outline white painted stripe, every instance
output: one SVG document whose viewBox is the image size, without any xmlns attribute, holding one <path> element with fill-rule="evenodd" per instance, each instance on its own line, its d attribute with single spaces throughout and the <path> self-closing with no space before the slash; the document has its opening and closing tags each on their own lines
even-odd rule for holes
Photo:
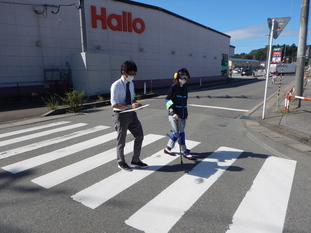
<svg viewBox="0 0 311 233">
<path fill-rule="evenodd" d="M 197 107 L 205 108 L 220 109 L 225 110 L 236 111 L 247 112 L 250 110 L 240 109 L 231 108 L 221 107 L 213 106 L 201 105 L 189 104 L 190 106 Z"/>
<path fill-rule="evenodd" d="M 46 128 L 53 127 L 64 124 L 71 123 L 68 121 L 60 121 L 62 122 L 58 122 L 44 125 L 35 127 L 33 127 L 25 129 L 14 131 L 6 133 L 0 134 L 0 138 L 2 138 L 12 136 L 19 134 L 25 133 L 33 131 L 40 130 Z"/>
<path fill-rule="evenodd" d="M 232 224 L 227 232 L 229 233 L 234 232 L 250 232 L 254 233 L 258 232 L 273 233 L 282 233 L 289 199 L 296 166 L 296 161 L 275 157 L 268 157 L 253 183 L 234 215 L 233 218 Z"/>
<path fill-rule="evenodd" d="M 152 200 L 144 206 L 128 219 L 125 223 L 144 232 L 168 232 L 191 206 L 209 189 L 212 185 L 238 157 L 244 151 L 226 147 L 221 147 L 207 158 L 202 161 L 187 174 L 184 175 Z"/>
<path fill-rule="evenodd" d="M 80 202 L 84 205 L 92 209 L 96 208 L 110 199 L 136 183 L 177 158 L 180 156 L 169 156 L 164 154 L 162 150 L 143 160 L 143 161 L 150 166 L 147 168 L 135 170 L 132 172 L 125 172 L 121 171 L 83 190 L 72 196 L 73 200 Z M 191 141 L 187 141 L 187 147 L 190 149 L 194 147 L 199 144 L 199 142 Z"/>
<path fill-rule="evenodd" d="M 109 162 L 116 159 L 116 148 L 109 150 L 98 154 L 70 165 L 47 174 L 34 179 L 31 181 L 47 189 L 55 186 L 59 184 L 75 177 L 93 169 Z M 144 137 L 143 147 L 148 145 L 164 137 L 165 136 L 150 134 Z M 124 153 L 127 154 L 133 151 L 134 141 L 130 141 L 132 142 L 127 143 L 124 149 Z"/>
<path fill-rule="evenodd" d="M 14 174 L 27 170 L 46 163 L 62 158 L 80 151 L 86 150 L 87 149 L 104 143 L 111 140 L 115 139 L 117 135 L 116 132 L 113 132 L 108 134 L 76 144 L 57 150 L 44 154 L 25 160 L 9 165 L 2 167 L 2 169 L 3 169 Z"/>
<path fill-rule="evenodd" d="M 76 123 L 78 124 L 68 125 L 70 126 L 60 127 L 55 129 L 44 131 L 37 133 L 28 135 L 15 138 L 7 140 L 1 142 L 1 146 L 3 146 L 20 142 L 44 136 L 68 130 L 80 127 L 87 125 L 86 123 Z"/>
<path fill-rule="evenodd" d="M 0 153 L 0 159 L 2 159 L 17 155 L 23 153 L 40 148 L 55 144 L 69 140 L 75 138 L 92 133 L 100 131 L 106 129 L 111 128 L 107 126 L 96 126 L 96 127 L 71 133 L 71 134 L 66 135 L 50 139 L 43 141 L 41 141 L 31 144 L 21 147 L 1 152 Z"/>
</svg>

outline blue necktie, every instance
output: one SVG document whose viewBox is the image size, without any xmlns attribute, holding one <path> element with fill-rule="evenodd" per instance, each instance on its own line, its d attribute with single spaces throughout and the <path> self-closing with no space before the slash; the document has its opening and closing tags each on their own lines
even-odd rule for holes
<svg viewBox="0 0 311 233">
<path fill-rule="evenodd" d="M 131 98 L 129 86 L 130 82 L 127 82 L 126 87 L 126 105 L 131 105 Z"/>
</svg>

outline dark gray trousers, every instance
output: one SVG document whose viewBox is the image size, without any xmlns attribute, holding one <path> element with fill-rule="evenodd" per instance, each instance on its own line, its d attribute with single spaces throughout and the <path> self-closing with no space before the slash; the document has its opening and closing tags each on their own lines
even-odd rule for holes
<svg viewBox="0 0 311 233">
<path fill-rule="evenodd" d="M 134 162 L 138 162 L 140 161 L 139 156 L 140 158 L 141 149 L 144 136 L 143 131 L 143 129 L 140 121 L 139 120 L 135 111 L 132 112 L 124 113 L 122 113 L 114 112 L 113 117 L 113 123 L 114 127 L 117 132 L 117 159 L 118 163 L 122 164 L 126 163 L 124 155 L 124 148 L 126 143 L 126 139 L 127 131 L 128 130 L 131 132 L 134 137 L 134 147 L 132 161 Z"/>
</svg>

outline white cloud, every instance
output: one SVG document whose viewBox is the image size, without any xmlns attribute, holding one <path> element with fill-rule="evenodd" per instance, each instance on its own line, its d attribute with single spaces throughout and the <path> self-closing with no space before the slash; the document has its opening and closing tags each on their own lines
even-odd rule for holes
<svg viewBox="0 0 311 233">
<path fill-rule="evenodd" d="M 298 30 L 285 30 L 279 35 L 282 36 L 298 36 L 299 32 L 298 34 Z"/>
<path fill-rule="evenodd" d="M 269 29 L 267 25 L 265 24 L 259 24 L 257 25 L 253 25 L 241 28 L 235 29 L 228 31 L 227 31 L 224 33 L 230 36 L 231 36 L 231 41 L 243 40 L 252 39 L 256 39 L 260 38 L 267 37 L 267 35 L 264 35 L 269 33 Z"/>
<path fill-rule="evenodd" d="M 245 40 L 252 39 L 267 38 L 268 32 L 269 34 L 269 29 L 267 24 L 256 24 L 258 25 L 253 25 L 241 28 L 230 30 L 224 33 L 230 36 L 231 36 L 231 41 Z M 298 36 L 298 30 L 285 30 L 279 35 L 282 36 Z"/>
<path fill-rule="evenodd" d="M 223 33 L 227 34 L 227 35 L 231 36 L 231 41 L 232 45 L 236 47 L 235 53 L 241 53 L 243 52 L 248 53 L 252 50 L 260 48 L 264 48 L 268 45 L 269 41 L 268 35 L 270 30 L 267 24 L 257 24 L 241 28 L 230 30 Z M 273 40 L 274 44 L 286 44 L 290 45 L 293 44 L 297 44 L 299 31 L 297 30 L 288 30 L 284 29 L 276 40 Z M 310 44 L 309 40 L 306 44 Z M 309 29 L 308 34 L 311 33 Z"/>
</svg>

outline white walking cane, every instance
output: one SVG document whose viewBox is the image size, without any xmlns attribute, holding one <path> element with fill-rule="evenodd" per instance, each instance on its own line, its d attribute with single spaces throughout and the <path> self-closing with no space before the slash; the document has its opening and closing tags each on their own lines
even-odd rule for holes
<svg viewBox="0 0 311 233">
<path fill-rule="evenodd" d="M 183 164 L 182 155 L 181 149 L 181 145 L 178 141 L 178 140 L 181 141 L 180 136 L 179 128 L 178 119 L 173 120 L 175 121 L 178 135 L 177 143 L 179 144 L 180 154 L 180 160 L 181 164 Z"/>
</svg>

